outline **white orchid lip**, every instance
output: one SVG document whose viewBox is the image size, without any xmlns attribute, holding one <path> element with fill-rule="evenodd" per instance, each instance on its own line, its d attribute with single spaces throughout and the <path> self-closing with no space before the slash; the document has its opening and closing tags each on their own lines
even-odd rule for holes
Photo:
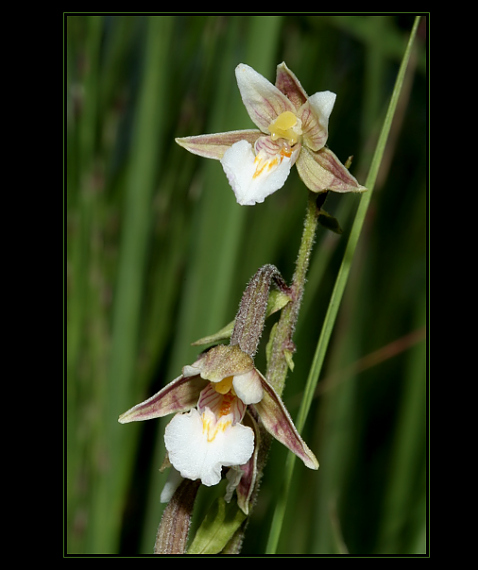
<svg viewBox="0 0 478 570">
<path fill-rule="evenodd" d="M 176 415 L 166 427 L 164 439 L 170 462 L 182 476 L 191 479 L 199 479 L 207 486 L 215 485 L 221 480 L 221 468 L 245 464 L 251 458 L 254 448 L 254 433 L 252 429 L 241 424 L 247 405 L 236 395 L 232 388 L 233 377 L 227 377 L 217 383 L 209 383 L 201 393 L 197 406 L 188 413 Z"/>
<path fill-rule="evenodd" d="M 236 197 L 237 202 L 241 205 L 252 205 L 263 202 L 265 198 L 279 189 L 283 186 L 298 155 L 298 150 L 292 150 L 290 146 L 286 144 L 278 145 L 269 138 L 269 147 L 273 144 L 280 148 L 274 153 L 265 147 L 264 142 L 260 143 L 266 137 L 261 137 L 255 144 L 256 153 L 250 143 L 246 141 L 240 141 L 232 145 L 225 153 L 221 161 L 224 170 Z"/>
<path fill-rule="evenodd" d="M 166 428 L 164 439 L 170 462 L 177 471 L 184 477 L 193 480 L 200 479 L 205 486 L 217 485 L 221 479 L 221 473 L 222 467 L 245 464 L 250 458 L 254 450 L 254 433 L 252 429 L 240 424 L 232 424 L 230 418 L 217 418 L 212 411 L 207 407 L 201 415 L 196 408 L 192 408 L 188 413 L 175 415 Z"/>
</svg>

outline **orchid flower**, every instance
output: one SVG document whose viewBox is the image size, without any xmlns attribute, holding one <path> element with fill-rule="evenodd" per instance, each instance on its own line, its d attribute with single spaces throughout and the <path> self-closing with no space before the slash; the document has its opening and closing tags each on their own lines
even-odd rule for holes
<svg viewBox="0 0 478 570">
<path fill-rule="evenodd" d="M 277 66 L 275 86 L 248 65 L 239 64 L 236 69 L 236 78 L 243 102 L 250 117 L 259 130 L 243 130 L 179 138 L 175 141 L 194 154 L 220 161 L 235 194 L 237 202 L 242 205 L 252 205 L 263 202 L 265 198 L 283 186 L 294 163 L 302 180 L 311 191 L 317 193 L 327 191 L 342 192 L 360 192 L 365 190 L 349 172 L 332 151 L 325 147 L 328 136 L 328 123 L 337 95 L 329 91 L 318 92 L 309 97 L 297 78 L 284 62 Z"/>
<path fill-rule="evenodd" d="M 255 482 L 258 422 L 261 421 L 266 430 L 298 456 L 308 468 L 318 469 L 318 462 L 314 455 L 300 437 L 281 399 L 263 376 L 254 366 L 253 358 L 236 345 L 217 345 L 200 355 L 194 363 L 183 368 L 182 374 L 149 399 L 135 406 L 120 416 L 119 423 L 125 423 L 162 417 L 172 413 L 176 414 L 165 428 L 164 440 L 170 464 L 185 478 L 200 481 L 207 486 L 217 485 L 221 480 L 223 467 L 232 467 L 227 493 L 228 499 L 237 490 L 239 505 L 247 515 L 249 498 Z"/>
</svg>

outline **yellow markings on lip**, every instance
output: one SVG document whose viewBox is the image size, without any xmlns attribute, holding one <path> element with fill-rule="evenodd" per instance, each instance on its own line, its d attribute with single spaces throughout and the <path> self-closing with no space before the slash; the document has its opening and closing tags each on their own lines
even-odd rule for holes
<svg viewBox="0 0 478 570">
<path fill-rule="evenodd" d="M 229 414 L 230 413 L 232 404 L 236 396 L 234 394 L 232 388 L 231 391 L 224 395 L 219 411 L 219 416 L 221 417 Z"/>
<path fill-rule="evenodd" d="M 267 167 L 267 171 L 271 171 L 274 168 L 280 164 L 285 156 L 290 157 L 291 153 L 289 154 L 284 154 L 282 150 L 281 150 L 280 154 L 276 155 L 271 159 L 266 160 L 258 154 L 255 158 L 254 163 L 257 164 L 256 169 L 253 175 L 253 179 L 254 179 L 261 175 Z"/>
<path fill-rule="evenodd" d="M 258 154 L 255 158 L 254 160 L 254 164 L 256 164 L 256 169 L 253 175 L 253 179 L 257 178 L 259 176 L 263 173 L 264 169 L 267 165 L 269 161 L 270 160 L 266 160 L 260 155 L 262 154 Z"/>
<path fill-rule="evenodd" d="M 229 384 L 230 388 L 224 394 L 221 402 L 216 414 L 204 412 L 202 415 L 202 432 L 207 434 L 207 441 L 212 443 L 219 431 L 224 432 L 232 423 L 231 408 L 236 397 L 232 387 L 232 376 L 223 379 L 220 383 L 213 385 L 220 394 L 224 393 L 220 390 L 225 390 Z"/>
<path fill-rule="evenodd" d="M 233 422 L 230 420 L 217 422 L 214 426 L 210 426 L 211 422 L 203 418 L 203 434 L 206 430 L 207 434 L 207 442 L 213 442 L 219 431 L 224 432 L 228 426 L 229 427 Z"/>
<path fill-rule="evenodd" d="M 281 156 L 284 157 L 290 158 L 290 157 L 292 154 L 292 150 L 290 146 L 286 144 L 284 144 L 284 145 L 280 152 Z"/>
<path fill-rule="evenodd" d="M 277 165 L 278 161 L 278 159 L 276 156 L 273 160 L 269 161 L 268 162 L 268 166 L 267 164 L 268 170 L 270 170 Z M 281 160 L 282 162 L 282 157 Z"/>
</svg>

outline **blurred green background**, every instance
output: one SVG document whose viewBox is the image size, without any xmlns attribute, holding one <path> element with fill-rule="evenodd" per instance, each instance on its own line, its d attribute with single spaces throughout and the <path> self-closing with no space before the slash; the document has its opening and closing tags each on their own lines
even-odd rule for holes
<svg viewBox="0 0 478 570">
<path fill-rule="evenodd" d="M 174 137 L 254 127 L 242 104 L 233 71 L 238 62 L 247 63 L 274 83 L 276 65 L 284 60 L 310 95 L 323 89 L 338 93 L 327 144 L 343 162 L 353 154 L 352 172 L 363 184 L 415 15 L 296 15 L 276 16 L 240 15 L 129 16 L 109 15 L 67 15 L 65 19 L 67 196 L 66 215 L 67 373 L 65 427 L 65 553 L 151 554 L 163 507 L 158 498 L 167 475 L 158 471 L 164 457 L 163 430 L 169 418 L 136 424 L 118 425 L 117 416 L 179 375 L 182 367 L 192 362 L 199 350 L 190 343 L 233 320 L 244 286 L 261 265 L 273 262 L 290 281 L 300 240 L 307 193 L 294 169 L 284 188 L 254 208 L 238 206 L 219 163 L 193 156 L 174 143 Z M 303 436 L 320 461 L 319 472 L 310 472 L 298 461 L 278 551 L 282 553 L 420 554 L 426 551 L 427 493 L 426 326 L 427 136 L 426 18 L 422 18 L 410 68 L 313 405 Z M 355 195 L 329 196 L 325 208 L 338 218 L 345 233 L 339 236 L 319 227 L 296 337 L 295 371 L 289 375 L 283 398 L 295 418 L 352 219 L 360 198 Z M 242 554 L 263 554 L 287 451 L 276 442 L 272 448 L 259 499 L 248 526 Z M 200 488 L 197 509 L 204 509 L 218 489 Z M 266 333 L 255 364 L 263 368 Z"/>
</svg>

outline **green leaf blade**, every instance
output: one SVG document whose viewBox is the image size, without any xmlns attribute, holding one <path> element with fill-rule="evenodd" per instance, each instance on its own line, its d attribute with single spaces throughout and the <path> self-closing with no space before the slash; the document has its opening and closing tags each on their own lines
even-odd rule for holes
<svg viewBox="0 0 478 570">
<path fill-rule="evenodd" d="M 197 531 L 192 543 L 186 554 L 217 554 L 221 552 L 246 518 L 246 516 L 239 508 L 235 502 L 228 503 L 222 498 L 218 498 L 211 507 Z"/>
</svg>

